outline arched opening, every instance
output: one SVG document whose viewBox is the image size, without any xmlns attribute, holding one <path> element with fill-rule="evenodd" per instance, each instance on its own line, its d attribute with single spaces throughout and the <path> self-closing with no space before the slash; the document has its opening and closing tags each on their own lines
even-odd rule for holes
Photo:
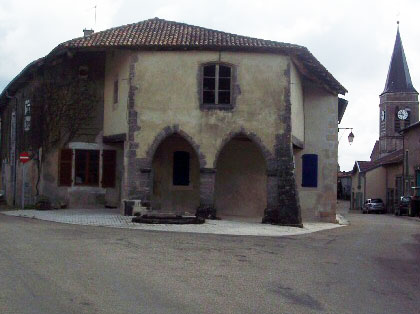
<svg viewBox="0 0 420 314">
<path fill-rule="evenodd" d="M 199 180 L 200 170 L 198 156 L 194 149 L 187 140 L 178 134 L 173 134 L 164 139 L 157 148 L 154 154 L 152 164 L 152 172 L 153 182 L 151 200 L 152 209 L 167 212 L 183 214 L 186 213 L 195 213 L 200 201 L 199 194 Z"/>
<path fill-rule="evenodd" d="M 216 164 L 215 205 L 218 216 L 225 217 L 243 217 L 261 219 L 264 214 L 264 210 L 267 205 L 267 175 L 265 159 L 258 146 L 246 136 L 236 136 L 229 141 L 222 149 L 220 153 Z"/>
</svg>

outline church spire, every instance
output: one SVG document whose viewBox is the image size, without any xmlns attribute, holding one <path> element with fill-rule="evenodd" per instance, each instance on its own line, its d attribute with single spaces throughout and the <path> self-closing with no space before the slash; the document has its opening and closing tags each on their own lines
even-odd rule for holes
<svg viewBox="0 0 420 314">
<path fill-rule="evenodd" d="M 413 86 L 412 83 L 407 63 L 403 48 L 399 30 L 399 22 L 397 22 L 398 25 L 396 38 L 394 48 L 388 73 L 385 88 L 382 94 L 388 93 L 407 92 L 411 92 L 418 93 Z"/>
</svg>

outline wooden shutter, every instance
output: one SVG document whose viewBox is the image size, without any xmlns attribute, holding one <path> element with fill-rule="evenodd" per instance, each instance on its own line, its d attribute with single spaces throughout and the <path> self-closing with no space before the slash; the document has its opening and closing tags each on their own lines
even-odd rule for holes
<svg viewBox="0 0 420 314">
<path fill-rule="evenodd" d="M 60 153 L 59 174 L 59 185 L 62 186 L 71 186 L 72 184 L 72 167 L 73 151 L 70 149 L 62 149 Z"/>
<path fill-rule="evenodd" d="M 103 155 L 102 153 L 103 158 L 102 169 L 102 187 L 110 188 L 114 188 L 115 187 L 116 175 L 116 151 L 114 150 L 103 150 Z"/>
<path fill-rule="evenodd" d="M 318 155 L 314 154 L 304 154 L 302 157 L 302 187 L 317 187 L 318 171 Z"/>
</svg>

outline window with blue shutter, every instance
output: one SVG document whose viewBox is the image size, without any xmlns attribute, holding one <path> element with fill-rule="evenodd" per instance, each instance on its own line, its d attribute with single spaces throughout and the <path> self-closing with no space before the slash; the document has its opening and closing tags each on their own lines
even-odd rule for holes
<svg viewBox="0 0 420 314">
<path fill-rule="evenodd" d="M 314 154 L 304 154 L 302 157 L 302 187 L 317 187 L 318 171 L 318 155 Z"/>
</svg>

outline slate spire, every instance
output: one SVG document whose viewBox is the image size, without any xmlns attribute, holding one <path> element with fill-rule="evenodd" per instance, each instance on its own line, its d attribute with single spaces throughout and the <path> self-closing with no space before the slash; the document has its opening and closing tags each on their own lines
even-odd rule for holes
<svg viewBox="0 0 420 314">
<path fill-rule="evenodd" d="M 387 77 L 385 88 L 382 94 L 386 93 L 409 92 L 418 93 L 413 86 L 403 48 L 398 25 L 397 33 L 390 65 Z M 399 24 L 399 22 L 396 23 Z"/>
</svg>

